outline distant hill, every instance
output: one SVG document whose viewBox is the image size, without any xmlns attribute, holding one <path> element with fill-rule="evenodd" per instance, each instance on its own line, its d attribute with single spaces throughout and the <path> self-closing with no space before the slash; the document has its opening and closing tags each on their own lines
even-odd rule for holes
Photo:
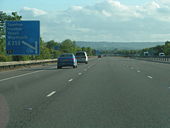
<svg viewBox="0 0 170 128">
<path fill-rule="evenodd" d="M 76 41 L 76 44 L 81 47 L 89 47 L 100 50 L 107 50 L 122 49 L 128 49 L 126 50 L 132 49 L 130 50 L 136 49 L 140 49 L 153 47 L 159 45 L 163 45 L 166 43 L 164 42 L 92 42 L 80 41 Z"/>
</svg>

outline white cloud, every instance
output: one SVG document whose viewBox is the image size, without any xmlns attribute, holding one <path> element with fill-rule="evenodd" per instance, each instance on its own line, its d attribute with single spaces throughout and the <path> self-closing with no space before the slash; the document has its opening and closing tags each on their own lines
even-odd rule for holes
<svg viewBox="0 0 170 128">
<path fill-rule="evenodd" d="M 70 38 L 74 40 L 87 40 L 98 41 L 102 40 L 109 41 L 152 41 L 169 40 L 170 38 L 168 35 L 170 34 L 169 29 L 170 31 L 170 0 L 157 0 L 147 3 L 143 5 L 135 6 L 130 6 L 122 4 L 118 1 L 112 0 L 105 0 L 105 1 L 89 6 L 73 6 L 66 10 L 60 11 L 47 12 L 39 9 L 33 8 L 24 7 L 20 12 L 24 19 L 39 19 L 41 22 L 41 31 L 42 37 L 46 40 L 50 40 L 52 39 L 61 41 L 67 38 Z"/>
<path fill-rule="evenodd" d="M 81 6 L 72 6 L 72 9 L 78 11 L 83 9 L 83 7 Z"/>
<path fill-rule="evenodd" d="M 37 17 L 36 16 L 46 15 L 48 13 L 44 11 L 39 9 L 26 7 L 23 7 L 23 9 L 21 9 L 20 13 L 25 13 L 31 16 Z"/>
<path fill-rule="evenodd" d="M 129 10 L 128 6 L 126 6 L 122 4 L 118 1 L 111 0 L 107 0 L 107 1 L 112 7 L 122 10 Z"/>
<path fill-rule="evenodd" d="M 112 14 L 104 10 L 102 10 L 103 15 L 107 16 L 108 17 L 112 16 Z"/>
<path fill-rule="evenodd" d="M 160 8 L 160 6 L 157 2 L 153 1 L 147 4 L 148 5 L 147 8 L 152 9 L 152 10 Z"/>
</svg>

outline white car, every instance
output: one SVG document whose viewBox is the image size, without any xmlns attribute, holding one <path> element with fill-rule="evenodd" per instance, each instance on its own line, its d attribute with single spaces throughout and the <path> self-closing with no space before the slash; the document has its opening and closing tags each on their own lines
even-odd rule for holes
<svg viewBox="0 0 170 128">
<path fill-rule="evenodd" d="M 159 54 L 160 57 L 164 57 L 165 55 L 165 53 L 159 53 Z"/>
<path fill-rule="evenodd" d="M 86 63 L 87 65 L 88 61 L 88 58 L 87 53 L 83 51 L 79 51 L 78 53 L 77 51 L 75 55 L 78 63 Z"/>
</svg>

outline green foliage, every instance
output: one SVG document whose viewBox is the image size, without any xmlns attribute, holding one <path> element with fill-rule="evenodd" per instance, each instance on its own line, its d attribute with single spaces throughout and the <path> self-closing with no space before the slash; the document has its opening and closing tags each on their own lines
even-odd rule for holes
<svg viewBox="0 0 170 128">
<path fill-rule="evenodd" d="M 59 46 L 59 43 L 58 43 L 53 40 L 50 40 L 52 41 L 48 41 L 46 44 L 46 47 L 50 49 L 55 49 L 56 46 Z"/>
<path fill-rule="evenodd" d="M 7 15 L 5 12 L 1 12 L 3 13 L 0 13 L 0 21 L 4 21 L 3 22 L 8 20 L 13 21 L 21 20 L 22 16 L 20 16 L 16 13 L 18 12 L 12 12 L 11 15 Z"/>
<path fill-rule="evenodd" d="M 0 27 L 1 25 L 0 34 L 0 54 L 2 54 L 1 57 L 1 61 L 10 61 L 11 59 L 14 60 L 26 60 L 26 57 L 12 56 L 14 57 L 9 56 L 5 56 L 5 39 L 3 35 L 5 35 L 4 30 L 4 22 L 6 21 L 10 21 L 8 20 L 13 21 L 21 20 L 22 16 L 20 16 L 16 13 L 18 12 L 12 12 L 11 15 L 7 15 L 7 14 L 3 12 L 1 13 L 0 14 L 0 24 L 1 22 Z"/>
<path fill-rule="evenodd" d="M 1 36 L 5 35 L 4 30 L 5 26 L 4 28 L 4 22 L 7 21 L 16 21 L 21 20 L 22 16 L 20 16 L 16 13 L 18 12 L 12 12 L 11 15 L 9 15 L 4 12 L 0 13 L 0 26 L 2 26 L 0 30 L 0 38 L 4 38 Z"/>
<path fill-rule="evenodd" d="M 165 44 L 165 46 L 169 46 L 170 45 L 170 41 L 166 41 Z"/>
<path fill-rule="evenodd" d="M 5 39 L 4 38 L 0 38 L 0 54 L 5 54 Z"/>
<path fill-rule="evenodd" d="M 0 62 L 6 62 L 8 60 L 6 56 L 5 55 L 1 55 L 0 53 Z"/>
<path fill-rule="evenodd" d="M 164 46 L 163 47 L 163 51 L 165 54 L 166 55 L 170 56 L 170 41 L 166 41 Z"/>
<path fill-rule="evenodd" d="M 67 53 L 75 53 L 76 51 L 76 47 L 77 49 L 75 42 L 70 40 L 71 39 L 68 39 L 62 42 L 60 47 L 62 52 Z"/>
<path fill-rule="evenodd" d="M 82 47 L 82 51 L 88 52 L 87 53 L 88 56 L 95 55 L 95 53 L 92 48 L 88 47 Z"/>
<path fill-rule="evenodd" d="M 41 48 L 40 59 L 50 59 L 51 57 L 50 49 L 47 48 L 47 47 L 43 47 Z"/>
<path fill-rule="evenodd" d="M 28 56 L 12 56 L 12 61 L 25 61 L 30 60 L 30 57 Z"/>
</svg>

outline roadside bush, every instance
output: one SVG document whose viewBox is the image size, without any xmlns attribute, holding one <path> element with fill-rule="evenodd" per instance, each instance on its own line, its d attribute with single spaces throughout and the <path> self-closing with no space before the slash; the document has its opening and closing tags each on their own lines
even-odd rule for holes
<svg viewBox="0 0 170 128">
<path fill-rule="evenodd" d="M 8 60 L 7 56 L 3 55 L 0 54 L 0 62 L 7 62 Z"/>
</svg>

